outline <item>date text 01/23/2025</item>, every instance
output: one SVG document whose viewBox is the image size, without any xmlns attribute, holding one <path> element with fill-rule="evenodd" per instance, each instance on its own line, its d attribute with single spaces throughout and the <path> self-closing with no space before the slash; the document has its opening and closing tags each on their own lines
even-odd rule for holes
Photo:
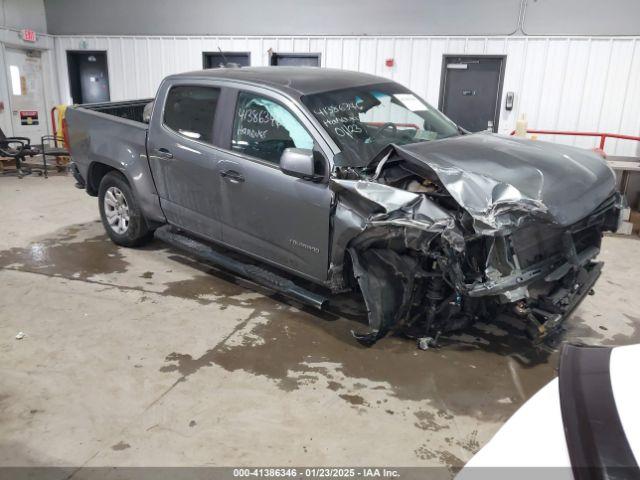
<svg viewBox="0 0 640 480">
<path fill-rule="evenodd" d="M 233 470 L 233 477 L 238 478 L 248 478 L 252 477 L 269 478 L 306 478 L 310 479 L 323 478 L 333 478 L 337 479 L 348 478 L 397 478 L 400 476 L 398 470 L 386 468 L 343 468 L 312 467 L 303 469 L 291 468 L 238 468 Z"/>
</svg>

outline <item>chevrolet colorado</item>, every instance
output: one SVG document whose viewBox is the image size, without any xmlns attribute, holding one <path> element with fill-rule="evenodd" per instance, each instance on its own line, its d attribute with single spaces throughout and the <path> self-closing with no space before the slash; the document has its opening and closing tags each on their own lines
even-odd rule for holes
<svg viewBox="0 0 640 480">
<path fill-rule="evenodd" d="M 100 213 L 107 233 L 116 244 L 135 247 L 154 235 L 204 259 L 321 308 L 327 297 L 302 286 L 294 277 L 318 284 L 328 293 L 360 290 L 368 313 L 369 329 L 353 334 L 364 344 L 371 344 L 392 330 L 402 332 L 426 347 L 441 333 L 459 329 L 479 319 L 490 322 L 500 314 L 516 317 L 534 338 L 556 328 L 593 286 L 603 265 L 595 261 L 604 232 L 617 229 L 620 203 L 613 172 L 597 153 L 567 146 L 485 133 L 469 134 L 403 86 L 392 81 L 363 73 L 317 68 L 266 67 L 260 68 L 226 68 L 173 75 L 163 80 L 154 99 L 75 106 L 66 110 L 74 176 L 89 195 L 98 196 Z M 261 262 L 261 267 L 219 252 L 218 244 Z"/>
</svg>

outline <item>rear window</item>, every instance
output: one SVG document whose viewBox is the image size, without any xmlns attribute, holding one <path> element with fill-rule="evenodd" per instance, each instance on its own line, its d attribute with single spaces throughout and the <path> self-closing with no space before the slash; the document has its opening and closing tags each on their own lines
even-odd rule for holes
<svg viewBox="0 0 640 480">
<path fill-rule="evenodd" d="M 177 86 L 170 89 L 166 101 L 163 120 L 165 125 L 176 132 L 188 138 L 208 143 L 213 143 L 213 126 L 217 104 L 220 94 L 220 89 L 211 87 L 193 86 Z"/>
</svg>

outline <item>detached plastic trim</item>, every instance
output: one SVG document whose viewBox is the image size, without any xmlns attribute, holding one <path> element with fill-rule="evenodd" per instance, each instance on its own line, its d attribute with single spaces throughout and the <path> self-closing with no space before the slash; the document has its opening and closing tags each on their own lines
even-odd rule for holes
<svg viewBox="0 0 640 480">
<path fill-rule="evenodd" d="M 620 480 L 640 478 L 640 470 L 626 437 L 618 414 L 612 389 L 609 366 L 612 348 L 565 345 L 561 353 L 559 372 L 559 388 L 560 402 L 566 440 L 575 480 L 615 479 Z"/>
</svg>

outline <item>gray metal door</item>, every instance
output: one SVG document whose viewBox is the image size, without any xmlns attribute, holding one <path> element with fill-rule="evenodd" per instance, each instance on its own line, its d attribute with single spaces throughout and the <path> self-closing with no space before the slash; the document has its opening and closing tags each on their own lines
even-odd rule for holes
<svg viewBox="0 0 640 480">
<path fill-rule="evenodd" d="M 150 125 L 147 149 L 152 173 L 160 199 L 160 203 L 169 223 L 213 240 L 221 240 L 220 210 L 220 178 L 218 174 L 217 163 L 220 158 L 221 150 L 213 146 L 216 116 L 215 114 L 220 102 L 222 89 L 213 87 L 198 85 L 179 85 L 163 85 L 156 100 L 158 106 L 164 105 L 164 111 L 154 111 Z"/>
<path fill-rule="evenodd" d="M 222 233 L 224 243 L 263 259 L 280 265 L 314 280 L 323 281 L 327 278 L 329 251 L 329 226 L 332 195 L 326 183 L 316 183 L 286 175 L 279 168 L 279 157 L 284 147 L 313 148 L 314 142 L 304 121 L 283 105 L 266 95 L 240 91 L 232 127 L 230 151 L 218 164 L 221 177 L 221 203 Z"/>
<path fill-rule="evenodd" d="M 320 53 L 314 53 L 305 54 L 299 53 L 280 53 L 272 52 L 270 59 L 270 64 L 273 66 L 305 66 L 320 67 Z"/>
<path fill-rule="evenodd" d="M 460 126 L 472 132 L 487 130 L 497 132 L 499 117 L 499 112 L 505 57 L 470 56 L 444 56 L 439 109 Z"/>
<path fill-rule="evenodd" d="M 71 94 L 73 99 L 74 103 L 91 103 L 108 102 L 110 98 L 109 82 L 106 52 L 102 51 L 92 51 L 86 52 L 68 51 L 67 54 Z"/>
<path fill-rule="evenodd" d="M 203 52 L 203 69 L 219 68 L 229 64 L 234 64 L 242 67 L 245 66 L 250 66 L 250 52 Z"/>
</svg>

